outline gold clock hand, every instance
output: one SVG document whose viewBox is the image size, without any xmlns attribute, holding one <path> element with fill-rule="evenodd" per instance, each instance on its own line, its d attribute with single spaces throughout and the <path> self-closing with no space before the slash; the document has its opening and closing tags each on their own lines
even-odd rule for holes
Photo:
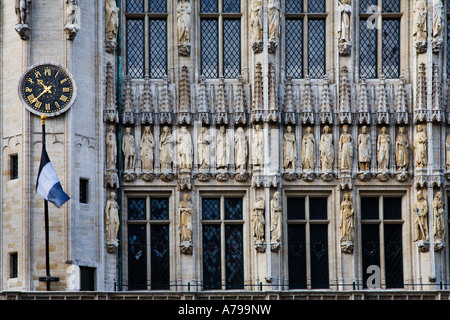
<svg viewBox="0 0 450 320">
<path fill-rule="evenodd" d="M 51 90 L 50 92 L 52 86 L 48 86 L 50 87 L 46 87 L 43 92 L 33 99 L 30 103 L 31 104 L 32 104 L 38 100 L 41 96 L 48 92 L 52 93 L 51 92 Z"/>
</svg>

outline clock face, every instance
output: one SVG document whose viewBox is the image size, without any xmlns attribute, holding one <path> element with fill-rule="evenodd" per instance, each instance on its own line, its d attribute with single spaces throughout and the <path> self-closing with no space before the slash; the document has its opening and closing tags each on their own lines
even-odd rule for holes
<svg viewBox="0 0 450 320">
<path fill-rule="evenodd" d="M 48 63 L 34 66 L 27 70 L 22 77 L 19 86 L 19 94 L 27 109 L 38 115 L 44 114 L 48 116 L 52 116 L 60 114 L 66 111 L 71 105 L 75 99 L 76 89 L 73 79 L 69 72 L 61 66 Z"/>
</svg>

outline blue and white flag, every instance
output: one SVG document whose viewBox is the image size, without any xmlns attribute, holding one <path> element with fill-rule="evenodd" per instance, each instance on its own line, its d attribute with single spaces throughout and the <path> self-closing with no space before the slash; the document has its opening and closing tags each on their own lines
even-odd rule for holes
<svg viewBox="0 0 450 320">
<path fill-rule="evenodd" d="M 51 202 L 59 208 L 67 201 L 71 198 L 63 191 L 63 190 L 57 175 L 51 163 L 47 153 L 44 144 L 42 151 L 41 160 L 38 175 L 36 188 L 36 192 L 41 195 L 45 199 Z"/>
</svg>

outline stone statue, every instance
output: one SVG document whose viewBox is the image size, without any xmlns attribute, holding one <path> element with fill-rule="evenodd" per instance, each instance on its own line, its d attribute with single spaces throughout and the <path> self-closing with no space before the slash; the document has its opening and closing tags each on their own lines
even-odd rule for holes
<svg viewBox="0 0 450 320">
<path fill-rule="evenodd" d="M 284 134 L 283 141 L 284 164 L 284 169 L 287 170 L 295 170 L 296 162 L 296 140 L 295 133 L 292 132 L 292 127 L 287 125 L 286 129 L 286 133 Z"/>
<path fill-rule="evenodd" d="M 280 27 L 280 16 L 281 18 L 280 9 L 280 0 L 269 0 L 268 3 L 268 21 L 269 29 L 268 27 L 269 37 L 269 41 L 277 42 L 279 37 Z"/>
<path fill-rule="evenodd" d="M 66 31 L 68 35 L 68 39 L 73 40 L 77 33 L 80 29 L 80 20 L 81 12 L 77 2 L 79 1 L 75 0 L 66 0 L 68 4 L 66 18 L 66 22 L 64 30 Z"/>
<path fill-rule="evenodd" d="M 263 165 L 264 153 L 264 139 L 263 132 L 261 129 L 259 124 L 255 124 L 255 132 L 254 136 L 252 140 L 252 154 L 253 166 L 255 167 L 259 167 Z"/>
<path fill-rule="evenodd" d="M 427 0 L 416 0 L 414 9 L 413 18 L 413 33 L 416 50 L 420 53 L 426 52 L 427 27 Z"/>
<path fill-rule="evenodd" d="M 350 193 L 346 193 L 343 195 L 343 199 L 341 203 L 340 209 L 341 223 L 340 221 L 341 235 L 341 242 L 352 243 L 354 238 L 354 208 L 351 199 Z"/>
<path fill-rule="evenodd" d="M 228 136 L 226 131 L 225 126 L 220 126 L 220 127 L 217 133 L 216 142 L 216 163 L 217 169 L 228 169 L 229 159 L 229 152 L 230 144 Z"/>
<path fill-rule="evenodd" d="M 352 14 L 351 0 L 338 0 L 338 33 L 339 49 L 341 54 L 346 54 L 350 53 L 350 49 L 352 44 L 351 28 L 352 24 L 351 18 Z"/>
<path fill-rule="evenodd" d="M 30 24 L 29 23 L 29 17 L 31 6 L 31 0 L 15 0 L 15 10 L 17 18 L 17 24 L 26 25 Z"/>
<path fill-rule="evenodd" d="M 190 51 L 190 24 L 191 6 L 189 0 L 179 0 L 177 7 L 177 32 L 179 53 L 182 55 L 188 55 Z"/>
<path fill-rule="evenodd" d="M 421 189 L 417 193 L 417 201 L 413 209 L 414 214 L 415 232 L 415 241 L 428 241 L 428 206 L 427 202 L 424 198 Z"/>
<path fill-rule="evenodd" d="M 206 127 L 202 127 L 201 129 L 201 133 L 199 134 L 197 142 L 198 146 L 198 158 L 199 168 L 202 169 L 209 169 L 210 157 L 210 143 L 209 132 Z"/>
<path fill-rule="evenodd" d="M 144 132 L 141 138 L 140 145 L 140 154 L 142 165 L 142 170 L 145 171 L 152 171 L 153 169 L 154 151 L 155 143 L 154 138 L 149 126 L 144 127 Z"/>
<path fill-rule="evenodd" d="M 358 157 L 359 167 L 361 171 L 369 171 L 369 169 L 371 158 L 371 150 L 370 152 L 371 144 L 371 138 L 369 134 L 367 132 L 367 127 L 363 125 L 362 129 L 362 133 L 358 136 Z"/>
<path fill-rule="evenodd" d="M 422 124 L 421 126 L 421 124 L 417 126 L 417 132 L 413 147 L 414 147 L 414 151 L 415 165 L 418 168 L 426 168 L 427 164 L 427 135 Z"/>
<path fill-rule="evenodd" d="M 315 166 L 315 140 L 314 136 L 311 132 L 311 127 L 307 127 L 305 135 L 303 136 L 302 143 L 303 165 L 303 169 L 309 170 L 313 170 Z"/>
<path fill-rule="evenodd" d="M 135 152 L 136 154 L 135 145 L 135 141 L 134 137 L 131 133 L 131 128 L 126 126 L 126 130 L 125 128 L 126 133 L 123 137 L 122 146 L 123 154 L 124 152 L 125 162 L 124 166 L 126 171 L 134 170 L 135 166 Z"/>
<path fill-rule="evenodd" d="M 319 148 L 320 154 L 321 168 L 323 173 L 324 172 L 331 171 L 334 163 L 334 154 L 333 137 L 331 133 L 329 132 L 331 128 L 327 125 L 326 125 L 323 130 L 323 134 L 322 134 Z"/>
<path fill-rule="evenodd" d="M 244 131 L 242 127 L 238 127 L 235 132 L 235 162 L 236 170 L 242 171 L 246 170 L 247 159 L 248 153 L 248 145 L 247 138 Z"/>
<path fill-rule="evenodd" d="M 115 199 L 117 195 L 112 191 L 109 198 L 106 203 L 105 210 L 106 239 L 107 244 L 117 246 L 119 241 L 118 237 L 118 233 L 120 225 L 119 214 L 119 206 Z"/>
<path fill-rule="evenodd" d="M 378 167 L 378 171 L 384 171 L 388 170 L 389 163 L 390 141 L 389 133 L 388 135 L 386 127 L 382 127 L 380 133 L 378 137 L 377 146 L 377 155 Z"/>
<path fill-rule="evenodd" d="M 182 170 L 188 170 L 192 169 L 192 158 L 193 152 L 191 135 L 187 129 L 186 126 L 182 126 L 178 136 L 177 142 L 178 146 L 178 152 L 179 168 Z"/>
<path fill-rule="evenodd" d="M 265 200 L 261 197 L 260 197 L 255 200 L 253 212 L 253 231 L 255 242 L 259 243 L 264 241 L 265 237 L 264 227 L 265 225 L 264 211 L 265 207 Z"/>
<path fill-rule="evenodd" d="M 261 52 L 262 48 L 260 44 L 263 39 L 263 21 L 262 16 L 263 4 L 262 0 L 251 0 L 250 16 L 251 38 L 253 49 L 256 52 Z"/>
<path fill-rule="evenodd" d="M 180 209 L 179 207 L 180 217 L 180 242 L 192 242 L 192 228 L 193 210 L 193 206 L 188 194 L 184 194 L 183 199 L 180 203 Z"/>
<path fill-rule="evenodd" d="M 341 170 L 351 170 L 352 168 L 353 156 L 353 140 L 352 136 L 348 133 L 348 126 L 344 125 L 342 131 L 343 129 L 343 131 L 340 138 L 339 147 L 339 166 Z"/>
<path fill-rule="evenodd" d="M 444 204 L 442 200 L 442 195 L 440 191 L 436 193 L 433 202 L 434 226 L 434 238 L 435 242 L 441 242 L 445 240 L 445 223 Z"/>
<path fill-rule="evenodd" d="M 117 145 L 115 129 L 114 125 L 110 125 L 108 129 L 108 131 L 106 135 L 106 169 L 116 169 L 117 149 Z"/>
<path fill-rule="evenodd" d="M 404 132 L 404 127 L 400 127 L 399 129 L 399 133 L 396 140 L 396 145 L 395 149 L 396 157 L 396 161 L 397 171 L 407 171 L 409 163 L 409 140 L 407 136 Z"/>
<path fill-rule="evenodd" d="M 105 19 L 106 25 L 105 23 L 106 40 L 115 41 L 117 40 L 118 27 L 119 15 L 119 8 L 117 7 L 116 0 L 106 0 L 105 5 Z"/>
<path fill-rule="evenodd" d="M 447 171 L 450 171 L 450 134 L 448 134 L 446 138 L 446 167 Z"/>
<path fill-rule="evenodd" d="M 433 12 L 432 27 L 433 49 L 434 51 L 439 50 L 441 46 L 443 43 L 443 29 L 444 25 L 443 20 L 443 5 L 442 0 L 433 0 Z"/>
<path fill-rule="evenodd" d="M 159 147 L 160 153 L 160 159 L 161 171 L 171 171 L 172 169 L 173 157 L 173 139 L 172 135 L 168 126 L 164 126 L 163 131 L 160 137 Z"/>
<path fill-rule="evenodd" d="M 282 221 L 282 208 L 280 202 L 280 196 L 279 192 L 275 192 L 270 204 L 271 212 L 271 242 L 274 243 L 281 243 Z"/>
</svg>

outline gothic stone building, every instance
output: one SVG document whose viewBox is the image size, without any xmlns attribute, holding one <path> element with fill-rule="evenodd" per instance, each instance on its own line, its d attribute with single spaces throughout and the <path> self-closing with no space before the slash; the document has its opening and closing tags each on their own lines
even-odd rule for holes
<svg viewBox="0 0 450 320">
<path fill-rule="evenodd" d="M 318 289 L 340 292 L 372 288 L 420 291 L 447 289 L 450 279 L 447 229 L 450 173 L 449 107 L 450 45 L 450 1 L 443 0 L 99 0 L 20 0 L 0 2 L 0 90 L 1 138 L 0 291 L 45 291 L 45 283 L 38 279 L 46 274 L 44 200 L 35 191 L 42 145 L 41 118 L 24 107 L 26 103 L 17 92 L 22 75 L 31 67 L 54 62 L 71 73 L 76 87 L 75 101 L 67 111 L 46 120 L 47 150 L 63 187 L 72 199 L 61 207 L 49 206 L 49 256 L 51 275 L 61 280 L 51 283 L 52 290 L 208 292 L 252 291 L 311 292 Z"/>
</svg>

